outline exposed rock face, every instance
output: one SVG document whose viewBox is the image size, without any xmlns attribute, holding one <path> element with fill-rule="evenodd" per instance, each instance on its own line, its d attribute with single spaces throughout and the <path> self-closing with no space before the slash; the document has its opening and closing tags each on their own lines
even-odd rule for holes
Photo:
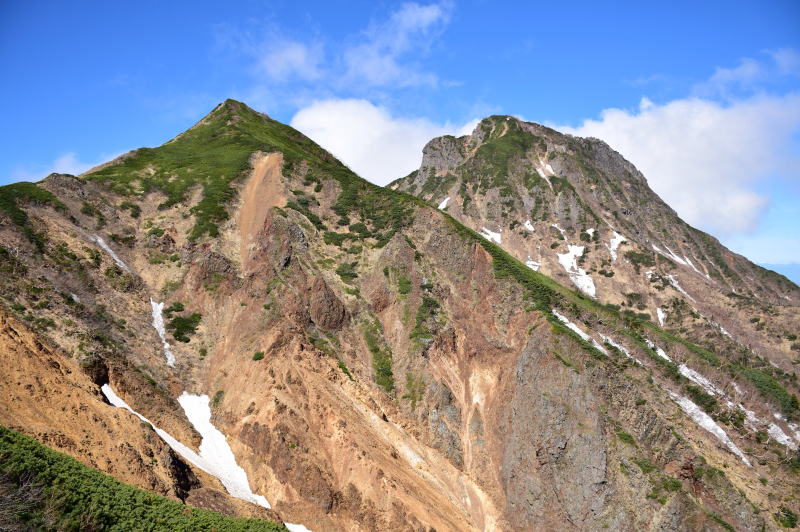
<svg viewBox="0 0 800 532">
<path fill-rule="evenodd" d="M 323 329 L 335 331 L 342 327 L 347 319 L 347 312 L 345 307 L 335 294 L 327 285 L 323 279 L 319 278 L 315 278 L 310 288 L 311 295 L 309 303 L 309 311 L 311 319 L 315 324 Z"/>
<path fill-rule="evenodd" d="M 485 228 L 499 235 L 501 246 L 519 260 L 569 286 L 573 286 L 602 302 L 627 307 L 631 312 L 645 314 L 658 325 L 682 330 L 696 341 L 712 346 L 722 343 L 740 344 L 791 373 L 800 353 L 792 337 L 800 319 L 800 289 L 784 277 L 764 269 L 724 248 L 715 238 L 685 224 L 648 186 L 645 177 L 631 164 L 601 140 L 571 137 L 537 124 L 523 122 L 511 117 L 496 116 L 483 120 L 471 135 L 459 138 L 448 136 L 433 139 L 424 147 L 421 169 L 393 183 L 390 187 L 415 194 L 437 206 L 447 197 L 446 212 L 478 232 Z"/>
<path fill-rule="evenodd" d="M 158 149 L 140 151 L 80 177 L 42 183 L 64 207 L 41 201 L 20 201 L 34 233 L 0 213 L 1 283 L 6 299 L 0 353 L 13 370 L 3 375 L 0 420 L 125 481 L 195 504 L 232 514 L 277 516 L 226 495 L 214 477 L 185 465 L 138 419 L 105 403 L 97 388 L 107 381 L 136 410 L 194 450 L 200 440 L 175 399 L 184 391 L 209 395 L 214 425 L 224 433 L 254 492 L 267 498 L 280 517 L 316 530 L 717 530 L 728 524 L 738 530 L 760 530 L 797 489 L 785 446 L 758 434 L 777 412 L 779 429 L 789 432 L 800 410 L 790 399 L 797 388 L 789 375 L 767 374 L 752 355 L 727 342 L 710 351 L 574 293 L 516 261 L 451 218 L 405 195 L 368 185 L 298 132 L 229 100 L 196 126 Z M 462 185 L 473 200 L 452 202 L 454 214 L 470 224 L 502 209 L 497 189 L 482 191 L 450 176 L 462 169 L 483 176 L 501 157 L 475 159 L 501 131 L 481 126 L 470 139 L 443 138 L 430 144 L 415 186 L 439 195 L 438 183 L 463 200 Z M 608 202 L 598 191 L 595 208 L 579 192 L 547 196 L 549 187 L 542 177 L 544 205 L 529 195 L 519 201 L 548 210 L 528 236 L 548 248 L 563 228 L 571 245 L 592 244 L 599 257 L 608 238 L 598 222 L 588 241 L 580 240 L 577 224 Z M 720 392 L 694 391 L 751 467 L 682 411 L 669 394 L 688 394 L 693 385 L 678 363 L 703 374 Z M 587 161 L 627 171 L 614 186 L 647 187 L 643 178 L 602 144 L 576 139 Z M 163 305 L 164 329 L 175 363 L 169 366 L 149 301 Z M 573 162 L 556 156 L 542 169 L 554 186 L 570 189 L 556 174 Z M 655 260 L 660 275 L 677 275 L 687 292 L 697 287 L 680 266 Z M 527 241 L 519 226 L 489 225 L 504 244 Z M 599 300 L 614 292 L 634 292 L 621 281 L 629 272 L 607 277 L 620 285 L 597 283 Z M 509 157 L 510 175 L 521 173 L 525 162 Z M 746 376 L 769 380 L 772 397 Z M 671 241 L 657 241 L 677 254 L 690 252 Z M 536 255 L 544 272 L 561 264 Z M 759 419 L 748 426 L 739 402 Z M 635 223 L 614 226 L 631 239 Z M 504 132 L 540 126 L 505 124 Z M 189 173 L 181 155 L 194 152 Z M 593 277 L 591 262 L 575 262 Z M 712 268 L 693 254 L 696 268 Z M 98 245 L 97 233 L 116 256 Z M 759 280 L 771 294 L 781 289 Z"/>
</svg>

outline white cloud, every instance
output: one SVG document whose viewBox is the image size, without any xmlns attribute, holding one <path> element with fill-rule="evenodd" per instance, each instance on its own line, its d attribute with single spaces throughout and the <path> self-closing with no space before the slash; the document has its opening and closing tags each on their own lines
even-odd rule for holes
<svg viewBox="0 0 800 532">
<path fill-rule="evenodd" d="M 659 105 L 644 99 L 638 111 L 611 109 L 603 111 L 599 120 L 587 120 L 577 128 L 560 128 L 575 135 L 596 137 L 605 141 L 637 166 L 647 178 L 651 187 L 688 222 L 722 236 L 754 229 L 768 201 L 758 190 L 759 182 L 790 166 L 794 147 L 792 137 L 800 128 L 800 94 L 790 94 L 782 96 L 762 96 L 724 104 L 700 98 L 679 99 Z"/>
<path fill-rule="evenodd" d="M 777 67 L 778 73 L 781 75 L 791 75 L 796 76 L 800 75 L 800 53 L 796 50 L 787 48 L 777 50 L 769 52 Z"/>
<path fill-rule="evenodd" d="M 766 59 L 760 60 L 748 57 L 740 59 L 738 66 L 731 68 L 717 67 L 709 79 L 693 87 L 693 95 L 699 97 L 714 98 L 718 97 L 729 98 L 749 93 L 771 84 L 778 83 L 787 77 L 800 75 L 800 52 L 790 48 L 762 51 Z"/>
<path fill-rule="evenodd" d="M 763 63 L 751 58 L 743 58 L 737 67 L 731 68 L 727 68 L 717 67 L 713 75 L 705 82 L 700 84 L 695 87 L 695 93 L 699 95 L 714 95 L 718 93 L 724 95 L 732 87 L 749 87 L 761 80 L 767 75 L 767 70 Z"/>
<path fill-rule="evenodd" d="M 299 87 L 311 90 L 316 98 L 327 98 L 332 90 L 343 90 L 353 94 L 375 96 L 368 91 L 379 89 L 394 89 L 402 87 L 436 86 L 441 82 L 434 73 L 427 71 L 421 63 L 431 46 L 449 22 L 452 6 L 451 0 L 444 0 L 428 4 L 403 3 L 383 19 L 372 21 L 364 30 L 344 37 L 333 44 L 320 35 L 307 38 L 289 37 L 272 22 L 262 23 L 257 30 L 246 30 L 225 25 L 216 28 L 217 48 L 245 54 L 253 58 L 252 73 L 258 85 L 269 82 L 269 91 L 281 93 L 281 100 L 295 99 Z"/>
<path fill-rule="evenodd" d="M 67 174 L 78 175 L 98 165 L 116 158 L 124 152 L 115 153 L 110 155 L 104 153 L 96 162 L 89 162 L 81 161 L 77 153 L 73 152 L 66 152 L 57 157 L 48 165 L 28 166 L 18 168 L 13 174 L 12 181 L 38 181 L 46 177 L 52 173 L 63 173 Z"/>
<path fill-rule="evenodd" d="M 402 59 L 410 52 L 424 51 L 449 20 L 451 5 L 447 2 L 424 5 L 410 3 L 404 4 L 384 22 L 372 25 L 365 33 L 365 41 L 344 50 L 343 57 L 346 69 L 343 79 L 350 83 L 366 83 L 373 86 L 384 86 L 390 84 L 402 86 L 425 85 L 435 85 L 439 80 L 434 74 L 421 71 L 416 64 L 403 64 Z"/>
<path fill-rule="evenodd" d="M 307 135 L 336 156 L 361 176 L 379 185 L 384 185 L 417 169 L 421 162 L 422 147 L 432 138 L 446 134 L 461 135 L 470 133 L 477 123 L 477 119 L 460 126 L 448 123 L 438 124 L 427 119 L 394 117 L 384 108 L 360 99 L 335 99 L 317 102 L 297 112 L 290 124 Z"/>
<path fill-rule="evenodd" d="M 263 53 L 260 63 L 260 70 L 273 80 L 278 81 L 286 81 L 292 78 L 307 80 L 314 80 L 321 77 L 320 64 L 322 60 L 322 46 L 318 44 L 308 44 L 291 41 L 284 41 L 268 47 Z"/>
</svg>

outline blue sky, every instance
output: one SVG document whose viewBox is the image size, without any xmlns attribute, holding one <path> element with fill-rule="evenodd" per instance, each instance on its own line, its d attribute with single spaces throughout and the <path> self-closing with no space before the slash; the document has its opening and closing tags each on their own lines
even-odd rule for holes
<svg viewBox="0 0 800 532">
<path fill-rule="evenodd" d="M 117 2 L 0 2 L 0 94 L 6 104 L 0 138 L 0 183 L 39 179 L 52 170 L 78 172 L 134 147 L 158 145 L 188 127 L 226 97 L 234 97 L 306 132 L 367 178 L 383 184 L 418 165 L 422 144 L 435 134 L 467 132 L 477 118 L 496 113 L 512 114 L 571 132 L 603 138 L 643 170 L 653 188 L 689 222 L 716 235 L 729 247 L 800 280 L 800 37 L 800 2 L 759 2 L 575 3 L 458 1 L 407 3 L 381 2 L 239 2 L 225 7 L 211 2 L 144 2 L 124 4 Z"/>
</svg>

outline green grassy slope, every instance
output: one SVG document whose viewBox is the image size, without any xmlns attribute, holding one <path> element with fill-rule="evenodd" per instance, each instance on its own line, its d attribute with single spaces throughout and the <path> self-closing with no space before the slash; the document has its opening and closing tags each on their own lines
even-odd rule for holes
<svg viewBox="0 0 800 532">
<path fill-rule="evenodd" d="M 70 531 L 95 530 L 123 531 L 136 530 L 163 531 L 286 531 L 282 524 L 254 519 L 232 518 L 210 511 L 194 508 L 123 483 L 68 456 L 50 449 L 31 438 L 0 425 L 0 495 L 8 503 L 0 506 L 0 523 L 22 525 L 23 529 Z"/>
</svg>

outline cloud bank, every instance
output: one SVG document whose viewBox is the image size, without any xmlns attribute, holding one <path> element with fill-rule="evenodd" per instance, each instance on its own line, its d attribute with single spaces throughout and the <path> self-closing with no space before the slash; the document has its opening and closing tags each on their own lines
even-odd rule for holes
<svg viewBox="0 0 800 532">
<path fill-rule="evenodd" d="M 403 118 L 393 116 L 387 109 L 361 99 L 333 99 L 317 102 L 297 112 L 291 120 L 291 125 L 310 137 L 340 159 L 359 175 L 379 185 L 384 185 L 395 179 L 406 175 L 420 166 L 423 146 L 432 138 L 446 134 L 461 135 L 470 133 L 478 123 L 477 119 L 461 125 L 447 123 L 439 124 L 424 118 Z"/>
<path fill-rule="evenodd" d="M 659 106 L 643 98 L 639 110 L 606 109 L 597 120 L 587 120 L 577 128 L 559 128 L 574 135 L 596 137 L 605 141 L 636 165 L 647 178 L 650 186 L 688 222 L 722 235 L 753 230 L 769 199 L 759 192 L 759 183 L 792 164 L 793 136 L 800 128 L 800 95 L 791 94 L 778 97 L 763 96 L 728 104 L 723 104 L 698 98 L 680 99 Z"/>
</svg>

